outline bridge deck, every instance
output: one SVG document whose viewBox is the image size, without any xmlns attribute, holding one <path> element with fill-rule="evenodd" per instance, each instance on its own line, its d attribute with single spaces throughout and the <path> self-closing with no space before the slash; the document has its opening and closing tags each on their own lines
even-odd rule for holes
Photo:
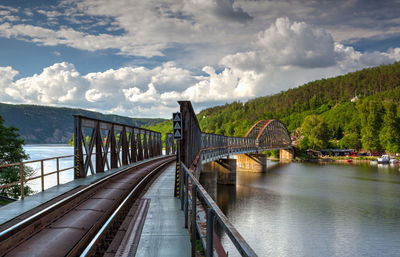
<svg viewBox="0 0 400 257">
<path fill-rule="evenodd" d="M 191 251 L 190 244 L 190 237 L 187 229 L 184 228 L 184 212 L 180 210 L 180 200 L 173 197 L 175 177 L 175 166 L 171 165 L 154 182 L 143 197 L 150 200 L 150 206 L 146 218 L 137 250 L 136 256 L 190 256 Z M 68 183 L 57 186 L 31 196 L 27 197 L 22 201 L 14 202 L 6 206 L 0 208 L 0 227 L 5 223 L 21 215 L 26 217 L 31 210 L 43 204 L 49 203 L 56 198 L 72 190 L 77 190 L 79 186 L 87 185 L 103 177 L 120 170 L 120 168 L 97 174 L 83 179 L 75 180 Z M 142 162 L 142 161 L 129 166 L 134 166 Z"/>
<path fill-rule="evenodd" d="M 35 208 L 52 200 L 80 186 L 90 185 L 93 182 L 127 167 L 133 167 L 145 161 L 140 161 L 129 165 L 107 171 L 103 173 L 98 173 L 94 175 L 81 179 L 74 180 L 67 183 L 58 185 L 48 189 L 43 192 L 40 192 L 34 195 L 26 197 L 24 200 L 14 202 L 0 208 L 0 226 L 5 223 L 21 215 L 30 211 Z M 156 159 L 157 157 L 153 158 Z"/>
<path fill-rule="evenodd" d="M 191 252 L 190 237 L 187 229 L 184 228 L 184 213 L 180 208 L 180 200 L 173 197 L 175 176 L 175 165 L 171 165 L 167 170 L 162 173 L 151 186 L 144 197 L 150 199 L 150 205 L 136 254 L 136 256 L 190 256 Z"/>
</svg>

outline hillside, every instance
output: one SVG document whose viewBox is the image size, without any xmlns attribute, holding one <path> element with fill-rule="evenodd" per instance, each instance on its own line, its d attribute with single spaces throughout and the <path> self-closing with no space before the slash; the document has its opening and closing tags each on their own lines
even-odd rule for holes
<svg viewBox="0 0 400 257">
<path fill-rule="evenodd" d="M 0 103 L 0 115 L 5 121 L 5 126 L 13 126 L 19 129 L 20 134 L 27 144 L 46 143 L 48 144 L 59 143 L 67 144 L 73 133 L 73 115 L 81 115 L 93 118 L 127 124 L 140 127 L 154 125 L 160 122 L 164 121 L 164 119 L 156 119 L 132 118 L 115 115 L 107 115 L 96 112 L 89 111 L 81 109 L 65 108 L 31 105 L 13 105 Z"/>
<path fill-rule="evenodd" d="M 366 69 L 333 78 L 319 80 L 270 96 L 255 98 L 244 103 L 236 102 L 203 110 L 197 115 L 202 131 L 230 136 L 243 136 L 252 125 L 259 120 L 276 118 L 282 120 L 286 125 L 291 133 L 305 139 L 299 146 L 306 148 L 336 147 L 351 148 L 378 151 L 387 150 L 391 152 L 400 151 L 400 63 L 389 64 Z M 304 121 L 309 116 L 313 117 L 306 122 L 322 122 L 326 137 L 321 144 L 315 144 L 315 137 L 305 130 Z M 159 125 L 157 129 L 169 127 Z"/>
</svg>

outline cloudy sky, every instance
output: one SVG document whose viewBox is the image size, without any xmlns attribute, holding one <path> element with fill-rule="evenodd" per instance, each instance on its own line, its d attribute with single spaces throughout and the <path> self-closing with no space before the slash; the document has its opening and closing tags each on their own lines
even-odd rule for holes
<svg viewBox="0 0 400 257">
<path fill-rule="evenodd" d="M 318 79 L 331 77 L 368 67 L 400 61 L 400 0 L 335 0 L 302 0 L 296 1 L 274 0 L 171 0 L 167 1 L 147 0 L 63 0 L 59 1 L 41 0 L 0 0 L 0 102 L 76 107 L 134 117 L 170 117 L 178 108 L 176 100 L 192 100 L 197 112 L 204 108 L 236 100 L 245 101 L 255 97 L 273 94 Z"/>
</svg>

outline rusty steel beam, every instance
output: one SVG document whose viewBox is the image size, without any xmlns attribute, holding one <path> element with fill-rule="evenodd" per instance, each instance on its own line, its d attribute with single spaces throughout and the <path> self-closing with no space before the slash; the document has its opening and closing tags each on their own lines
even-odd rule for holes
<svg viewBox="0 0 400 257">
<path fill-rule="evenodd" d="M 258 142 L 258 146 L 264 148 L 275 148 L 279 146 L 291 146 L 291 140 L 290 135 L 286 127 L 283 122 L 277 119 L 273 119 L 271 120 L 262 120 L 253 125 L 246 134 L 246 137 L 252 138 L 256 138 Z"/>
<path fill-rule="evenodd" d="M 111 122 L 75 115 L 74 120 L 74 178 L 83 178 L 87 176 L 90 168 L 91 175 L 109 169 L 117 168 L 123 166 L 142 160 L 161 155 L 163 152 L 156 147 L 161 146 L 161 134 L 157 132 L 128 125 Z M 86 141 L 86 137 L 84 129 L 91 129 L 89 142 Z M 96 163 L 94 166 L 91 159 L 95 155 Z M 104 131 L 107 135 L 106 141 L 103 135 Z"/>
</svg>

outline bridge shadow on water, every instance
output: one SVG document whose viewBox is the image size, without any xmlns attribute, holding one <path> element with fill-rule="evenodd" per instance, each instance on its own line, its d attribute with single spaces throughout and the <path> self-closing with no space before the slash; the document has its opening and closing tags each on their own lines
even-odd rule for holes
<svg viewBox="0 0 400 257">
<path fill-rule="evenodd" d="M 247 208 L 248 204 L 246 203 L 246 199 L 252 199 L 261 197 L 266 194 L 258 194 L 255 189 L 256 188 L 263 190 L 270 191 L 267 187 L 267 182 L 273 180 L 277 179 L 277 175 L 283 171 L 290 163 L 268 160 L 266 168 L 264 171 L 259 170 L 247 171 L 249 170 L 240 169 L 237 165 L 237 174 L 236 185 L 226 185 L 217 183 L 217 170 L 211 171 L 201 172 L 200 178 L 200 182 L 220 208 L 225 215 L 230 219 L 235 219 L 235 210 L 240 209 Z M 216 230 L 217 235 L 221 238 L 226 237 L 222 229 L 217 227 Z M 268 197 L 269 199 L 261 199 L 259 200 L 271 202 L 278 201 L 280 200 L 275 198 L 275 197 Z M 278 198 L 280 197 L 273 193 L 269 196 L 275 196 Z M 228 247 L 230 250 L 234 250 L 234 246 Z M 236 255 L 230 252 L 229 256 L 234 256 Z M 223 240 L 228 244 L 227 240 Z"/>
</svg>

